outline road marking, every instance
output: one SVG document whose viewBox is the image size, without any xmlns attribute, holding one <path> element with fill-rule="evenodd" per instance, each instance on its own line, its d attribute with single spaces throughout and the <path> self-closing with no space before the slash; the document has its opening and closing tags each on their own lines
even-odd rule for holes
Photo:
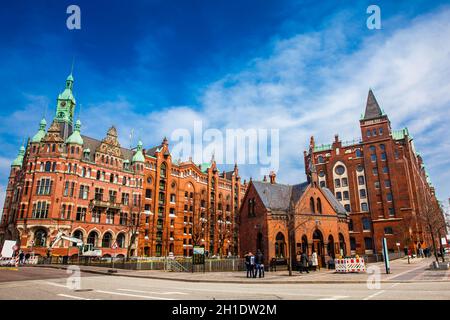
<svg viewBox="0 0 450 320">
<path fill-rule="evenodd" d="M 318 299 L 321 300 L 337 300 L 341 299 L 348 298 L 348 296 L 333 296 L 331 297 Z"/>
<path fill-rule="evenodd" d="M 391 288 L 396 287 L 398 285 L 402 283 L 394 283 L 394 284 L 389 287 Z"/>
<path fill-rule="evenodd" d="M 50 285 L 59 287 L 68 288 L 67 285 L 60 284 L 46 281 L 43 281 L 43 283 Z"/>
<path fill-rule="evenodd" d="M 363 300 L 368 300 L 385 292 L 385 290 L 381 290 L 377 292 L 364 298 Z"/>
<path fill-rule="evenodd" d="M 92 299 L 86 298 L 75 296 L 63 294 L 57 294 L 58 296 L 65 297 L 73 299 L 82 300 L 90 300 Z"/>
<path fill-rule="evenodd" d="M 96 292 L 108 294 L 117 295 L 134 297 L 141 298 L 149 299 L 162 300 L 173 300 L 175 299 L 167 298 L 158 297 L 139 295 L 123 293 L 108 291 L 99 290 L 95 290 Z"/>
<path fill-rule="evenodd" d="M 131 292 L 142 293 L 154 294 L 169 295 L 176 294 L 183 295 L 187 295 L 187 293 L 179 292 L 155 292 L 139 290 L 125 289 L 118 289 L 116 290 L 123 291 Z"/>
<path fill-rule="evenodd" d="M 401 273 L 398 274 L 390 278 L 387 279 L 392 280 L 405 274 L 422 268 L 426 268 L 426 265 L 422 265 L 415 268 L 411 269 L 410 269 Z"/>
</svg>

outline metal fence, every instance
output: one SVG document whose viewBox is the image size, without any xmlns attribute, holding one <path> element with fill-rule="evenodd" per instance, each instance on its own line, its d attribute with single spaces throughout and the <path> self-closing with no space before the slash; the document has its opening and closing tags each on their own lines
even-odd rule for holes
<svg viewBox="0 0 450 320">
<path fill-rule="evenodd" d="M 192 259 L 188 258 L 151 257 L 147 258 L 133 259 L 128 261 L 124 258 L 114 258 L 114 264 L 111 258 L 100 258 L 81 257 L 74 259 L 67 259 L 67 257 L 39 257 L 38 264 L 71 264 L 89 266 L 111 268 L 114 266 L 114 268 L 131 270 L 159 270 L 185 272 L 216 272 L 237 271 L 241 271 L 245 270 L 245 263 L 244 259 L 240 258 L 212 259 L 205 259 L 205 265 L 192 265 Z"/>
</svg>

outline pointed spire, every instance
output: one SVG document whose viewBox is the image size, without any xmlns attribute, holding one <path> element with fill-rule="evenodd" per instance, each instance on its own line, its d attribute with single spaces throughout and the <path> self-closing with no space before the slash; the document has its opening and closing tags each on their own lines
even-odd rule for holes
<svg viewBox="0 0 450 320">
<path fill-rule="evenodd" d="M 363 120 L 365 120 L 377 118 L 383 115 L 383 113 L 373 93 L 372 89 L 370 89 L 368 94 L 365 112 Z"/>
<path fill-rule="evenodd" d="M 81 121 L 77 119 L 73 133 L 67 138 L 66 143 L 69 144 L 74 144 L 83 145 L 84 142 L 80 134 L 81 125 Z"/>
<path fill-rule="evenodd" d="M 35 134 L 31 140 L 31 143 L 36 143 L 40 142 L 45 135 L 46 133 L 45 131 L 47 123 L 45 119 L 46 118 L 42 118 L 42 119 L 40 122 L 39 129 L 37 133 Z"/>
<path fill-rule="evenodd" d="M 21 167 L 22 165 L 23 160 L 25 153 L 25 147 L 22 145 L 19 150 L 19 152 L 15 160 L 13 161 L 11 166 L 17 166 Z"/>
<path fill-rule="evenodd" d="M 133 156 L 132 159 L 132 163 L 139 162 L 145 162 L 145 158 L 143 152 L 143 144 L 141 140 L 139 140 L 138 143 L 136 152 Z"/>
</svg>

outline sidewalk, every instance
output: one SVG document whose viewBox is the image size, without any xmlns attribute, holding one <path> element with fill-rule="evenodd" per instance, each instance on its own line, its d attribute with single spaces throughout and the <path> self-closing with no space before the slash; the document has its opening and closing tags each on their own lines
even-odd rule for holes
<svg viewBox="0 0 450 320">
<path fill-rule="evenodd" d="M 317 283 L 366 283 L 369 277 L 374 277 L 374 273 L 358 273 L 342 274 L 334 273 L 334 270 L 328 270 L 322 269 L 319 271 L 300 274 L 296 270 L 290 278 L 288 271 L 268 272 L 265 273 L 265 278 L 246 278 L 246 272 L 209 272 L 205 273 L 199 272 L 195 273 L 148 270 L 132 270 L 116 269 L 117 273 L 108 273 L 109 268 L 101 267 L 83 266 L 79 266 L 82 272 L 105 275 L 177 281 L 192 282 L 221 283 L 254 283 L 262 284 Z M 450 282 L 450 271 L 432 270 L 428 270 L 434 258 L 417 258 L 411 260 L 411 264 L 408 264 L 407 259 L 400 259 L 392 261 L 390 265 L 391 269 L 391 274 L 385 274 L 384 262 L 368 264 L 368 267 L 377 266 L 381 272 L 380 277 L 382 283 L 421 282 L 439 282 L 446 281 Z M 63 269 L 67 269 L 69 265 L 39 265 L 33 267 L 41 267 Z"/>
</svg>

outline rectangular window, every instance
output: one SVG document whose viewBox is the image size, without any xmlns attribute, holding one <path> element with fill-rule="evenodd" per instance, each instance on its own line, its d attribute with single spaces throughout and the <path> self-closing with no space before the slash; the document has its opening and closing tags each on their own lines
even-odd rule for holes
<svg viewBox="0 0 450 320">
<path fill-rule="evenodd" d="M 145 196 L 147 199 L 151 199 L 152 197 L 152 190 L 150 189 L 146 189 Z"/>
<path fill-rule="evenodd" d="M 340 179 L 335 179 L 335 187 L 337 188 L 341 186 Z"/>
<path fill-rule="evenodd" d="M 106 217 L 106 224 L 113 224 L 114 222 L 114 214 L 111 212 L 107 212 Z"/>
<path fill-rule="evenodd" d="M 393 233 L 393 231 L 392 227 L 385 227 L 384 229 L 384 233 L 388 235 L 392 235 Z"/>
<path fill-rule="evenodd" d="M 336 195 L 337 200 L 342 200 L 342 196 L 341 192 L 337 192 Z"/>
<path fill-rule="evenodd" d="M 371 160 L 372 162 L 376 162 L 377 158 L 376 154 L 372 154 L 371 156 Z"/>
<path fill-rule="evenodd" d="M 392 193 L 387 193 L 386 195 L 387 201 L 392 201 L 393 197 L 392 198 Z"/>
<path fill-rule="evenodd" d="M 103 194 L 104 190 L 101 188 L 95 188 L 95 200 L 99 201 L 103 201 Z"/>
<path fill-rule="evenodd" d="M 388 167 L 384 166 L 386 167 L 383 167 L 382 172 L 383 170 L 383 173 L 387 174 L 389 171 Z"/>
<path fill-rule="evenodd" d="M 86 208 L 77 207 L 76 220 L 79 221 L 85 221 L 86 212 Z"/>
<path fill-rule="evenodd" d="M 395 209 L 391 207 L 389 209 L 389 215 L 390 217 L 394 217 L 395 215 Z"/>
<path fill-rule="evenodd" d="M 380 182 L 379 181 L 375 181 L 374 184 L 374 185 L 376 189 L 380 189 Z"/>
<path fill-rule="evenodd" d="M 93 209 L 92 216 L 92 222 L 95 223 L 100 223 L 100 215 L 101 215 L 100 211 L 94 210 Z"/>
<path fill-rule="evenodd" d="M 385 180 L 385 186 L 386 188 L 390 188 L 391 187 L 391 183 L 390 180 Z"/>
<path fill-rule="evenodd" d="M 342 187 L 347 187 L 348 185 L 348 179 L 346 178 L 342 178 Z"/>
<path fill-rule="evenodd" d="M 128 205 L 129 203 L 129 194 L 127 193 L 122 193 L 122 204 L 124 205 Z"/>
<path fill-rule="evenodd" d="M 52 187 L 52 183 L 51 179 L 47 178 L 44 178 L 37 181 L 37 187 L 36 194 L 39 195 L 49 195 L 51 192 Z"/>
<path fill-rule="evenodd" d="M 116 203 L 117 193 L 117 191 L 113 190 L 109 190 L 109 202 L 112 203 Z"/>
<path fill-rule="evenodd" d="M 364 189 L 360 189 L 360 198 L 364 198 L 362 199 L 366 198 L 366 190 Z"/>
<path fill-rule="evenodd" d="M 360 175 L 359 177 L 358 175 L 358 183 L 359 185 L 363 185 L 365 184 L 365 180 L 364 176 Z"/>
<path fill-rule="evenodd" d="M 170 202 L 175 203 L 176 201 L 176 195 L 175 194 L 171 194 L 170 197 Z"/>
<path fill-rule="evenodd" d="M 81 185 L 80 187 L 79 194 L 79 198 L 85 200 L 87 200 L 89 195 L 89 186 Z"/>
<path fill-rule="evenodd" d="M 372 170 L 372 171 L 374 175 L 378 175 L 378 170 L 375 166 Z"/>
<path fill-rule="evenodd" d="M 381 154 L 381 160 L 384 161 L 386 160 L 386 153 L 384 152 L 382 153 Z"/>
<path fill-rule="evenodd" d="M 344 200 L 348 200 L 349 198 L 349 192 L 348 191 L 344 191 L 343 194 L 343 198 Z"/>
</svg>

